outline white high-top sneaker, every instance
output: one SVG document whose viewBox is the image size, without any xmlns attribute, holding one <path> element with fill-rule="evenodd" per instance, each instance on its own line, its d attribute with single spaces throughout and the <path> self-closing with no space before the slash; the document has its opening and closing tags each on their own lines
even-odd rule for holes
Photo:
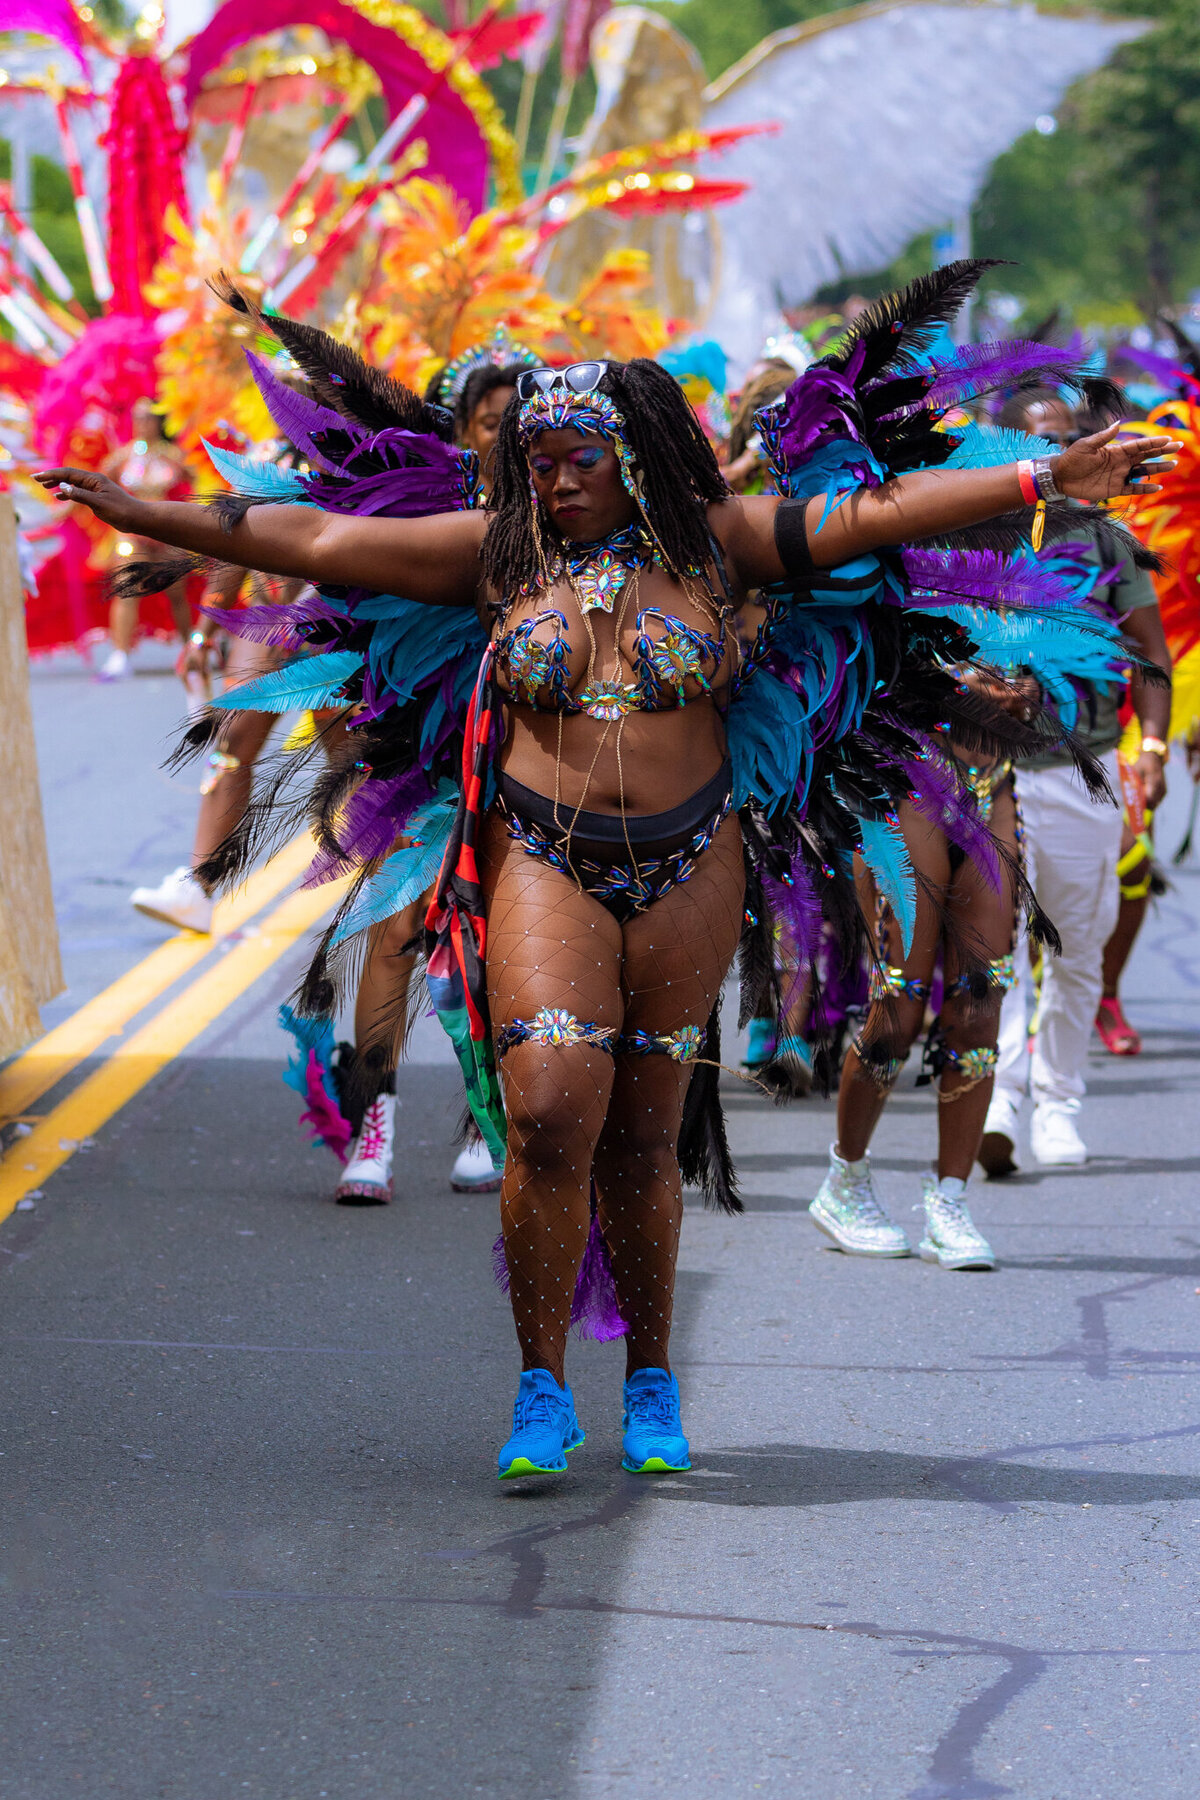
<svg viewBox="0 0 1200 1800">
<path fill-rule="evenodd" d="M 922 1260 L 937 1262 L 943 1268 L 955 1270 L 989 1270 L 995 1268 L 995 1257 L 989 1245 L 974 1223 L 965 1201 L 966 1183 L 959 1178 L 946 1177 L 939 1180 L 931 1173 L 922 1177 L 925 1230 L 917 1249 Z"/>
<path fill-rule="evenodd" d="M 367 1109 L 358 1135 L 352 1145 L 334 1197 L 339 1205 L 376 1205 L 389 1203 L 393 1196 L 393 1161 L 395 1118 L 395 1096 L 382 1093 Z"/>
<path fill-rule="evenodd" d="M 1086 1163 L 1088 1152 L 1075 1123 L 1081 1105 L 1077 1099 L 1061 1101 L 1043 1101 L 1035 1104 L 1031 1124 L 1031 1149 L 1035 1160 L 1042 1166 L 1078 1166 Z"/>
<path fill-rule="evenodd" d="M 139 887 L 130 896 L 131 904 L 141 912 L 164 923 L 200 933 L 211 932 L 214 902 L 201 885 L 189 867 L 181 865 L 163 880 L 157 888 Z"/>
<path fill-rule="evenodd" d="M 96 673 L 99 681 L 110 682 L 121 680 L 131 673 L 129 653 L 114 647 Z"/>
<path fill-rule="evenodd" d="M 1018 1172 L 1019 1166 L 1016 1155 L 1018 1103 L 1015 1097 L 1007 1090 L 997 1086 L 993 1091 L 985 1119 L 978 1159 L 989 1178 L 995 1179 Z"/>
<path fill-rule="evenodd" d="M 481 1137 L 473 1136 L 459 1153 L 451 1171 L 450 1184 L 454 1192 L 490 1192 L 500 1189 L 503 1170 L 493 1164 L 491 1154 Z"/>
<path fill-rule="evenodd" d="M 868 1155 L 857 1162 L 844 1161 L 831 1145 L 829 1170 L 808 1211 L 815 1225 L 846 1253 L 880 1257 L 904 1257 L 912 1253 L 904 1231 L 888 1217 L 875 1192 Z"/>
</svg>

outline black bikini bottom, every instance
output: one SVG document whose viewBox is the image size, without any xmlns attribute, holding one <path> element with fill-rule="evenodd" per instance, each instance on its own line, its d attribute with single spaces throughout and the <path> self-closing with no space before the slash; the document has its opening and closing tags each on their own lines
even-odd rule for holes
<svg viewBox="0 0 1200 1800">
<path fill-rule="evenodd" d="M 697 859 L 711 844 L 731 805 L 731 766 L 728 760 L 711 780 L 679 806 L 659 814 L 624 816 L 575 810 L 566 804 L 556 802 L 501 773 L 497 801 L 507 820 L 509 834 L 530 855 L 571 877 L 623 924 L 691 876 Z"/>
</svg>

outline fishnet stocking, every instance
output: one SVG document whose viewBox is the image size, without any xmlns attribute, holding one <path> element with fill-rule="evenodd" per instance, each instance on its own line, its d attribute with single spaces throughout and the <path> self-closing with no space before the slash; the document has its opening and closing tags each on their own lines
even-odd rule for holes
<svg viewBox="0 0 1200 1800">
<path fill-rule="evenodd" d="M 627 1322 L 627 1369 L 669 1367 L 668 1350 L 682 1203 L 677 1143 L 691 1067 L 660 1053 L 617 1056 L 612 1097 L 594 1160 L 601 1225 L 612 1264 L 622 1316 Z M 624 925 L 622 977 L 625 1035 L 639 1031 L 666 1034 L 689 1024 L 703 1028 L 716 1001 L 741 933 L 744 878 L 740 828 L 728 818 L 689 879 Z"/>
<path fill-rule="evenodd" d="M 900 929 L 889 911 L 881 920 L 880 947 L 884 962 L 900 970 L 904 979 L 923 983 L 927 994 L 942 947 L 945 994 L 939 1017 L 943 1044 L 956 1053 L 997 1046 L 1002 991 L 994 987 L 978 999 L 953 991 L 959 976 L 1011 954 L 1015 939 L 1016 897 L 1011 876 L 1003 865 L 999 889 L 969 857 L 952 872 L 946 836 L 905 801 L 898 810 L 906 844 L 918 878 L 916 923 L 909 955 L 903 956 Z M 868 1063 L 906 1057 L 922 1026 L 927 1002 L 923 996 L 897 992 L 873 1001 L 856 1046 L 848 1051 L 839 1088 L 837 1148 L 842 1156 L 855 1161 L 865 1154 L 887 1100 L 887 1089 L 869 1072 Z M 938 1175 L 968 1179 L 978 1150 L 993 1085 L 993 1076 L 974 1083 L 951 1063 L 941 1075 L 940 1098 L 955 1102 L 938 1106 Z M 995 797 L 990 826 L 999 843 L 1016 858 L 1018 851 L 1016 804 L 1010 783 Z M 875 884 L 864 872 L 860 886 L 864 907 L 875 907 Z"/>
<path fill-rule="evenodd" d="M 682 1201 L 676 1147 L 689 1070 L 663 1055 L 616 1055 L 589 1043 L 548 1044 L 530 1039 L 507 1050 L 502 1066 L 508 1121 L 508 1152 L 501 1198 L 501 1215 L 514 1318 L 525 1367 L 547 1367 L 561 1382 L 571 1301 L 588 1233 L 593 1172 L 622 1315 L 627 1322 L 629 1367 L 665 1366 Z M 488 904 L 488 986 L 494 1031 L 549 1010 L 610 1030 L 668 1032 L 707 1020 L 737 943 L 741 922 L 742 864 L 739 828 L 728 820 L 688 881 L 622 927 L 600 903 L 510 841 L 503 819 L 494 814 L 484 827 L 482 869 Z"/>
</svg>

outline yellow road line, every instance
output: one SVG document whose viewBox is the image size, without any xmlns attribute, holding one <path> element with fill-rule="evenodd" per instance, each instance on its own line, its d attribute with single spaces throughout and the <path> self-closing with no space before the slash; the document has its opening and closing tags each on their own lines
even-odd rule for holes
<svg viewBox="0 0 1200 1800">
<path fill-rule="evenodd" d="M 342 898 L 349 883 L 339 882 L 291 894 L 264 922 L 260 933 L 235 945 L 135 1034 L 118 1046 L 102 1065 L 35 1126 L 29 1136 L 18 1141 L 0 1168 L 0 1222 L 7 1218 L 21 1198 L 40 1185 L 73 1154 L 80 1140 L 91 1136 L 184 1049 Z"/>
<path fill-rule="evenodd" d="M 0 1120 L 18 1117 L 109 1038 L 123 1030 L 148 1005 L 209 954 L 220 939 L 245 925 L 260 909 L 272 901 L 307 868 L 316 845 L 307 831 L 288 844 L 233 894 L 217 903 L 211 935 L 183 932 L 161 944 L 143 960 L 26 1051 L 0 1073 Z"/>
</svg>

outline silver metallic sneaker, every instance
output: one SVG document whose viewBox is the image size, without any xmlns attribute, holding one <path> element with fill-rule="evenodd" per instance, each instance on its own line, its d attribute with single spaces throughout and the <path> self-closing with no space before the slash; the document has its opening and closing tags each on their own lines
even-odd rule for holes
<svg viewBox="0 0 1200 1800">
<path fill-rule="evenodd" d="M 855 1164 L 841 1159 L 831 1145 L 829 1170 L 808 1211 L 815 1225 L 846 1253 L 873 1257 L 896 1258 L 911 1255 L 911 1248 L 902 1228 L 890 1220 L 875 1194 L 868 1156 Z"/>
<path fill-rule="evenodd" d="M 989 1245 L 973 1222 L 964 1199 L 966 1184 L 953 1177 L 940 1183 L 932 1173 L 922 1177 L 925 1232 L 918 1246 L 918 1254 L 923 1260 L 936 1262 L 943 1268 L 958 1270 L 990 1270 L 996 1267 L 996 1259 Z"/>
</svg>

